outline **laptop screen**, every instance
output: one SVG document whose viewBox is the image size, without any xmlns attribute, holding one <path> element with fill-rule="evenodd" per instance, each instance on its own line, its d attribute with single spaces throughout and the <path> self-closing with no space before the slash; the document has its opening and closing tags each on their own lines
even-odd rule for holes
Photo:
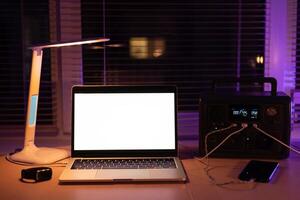
<svg viewBox="0 0 300 200">
<path fill-rule="evenodd" d="M 176 146 L 176 117 L 175 92 L 135 92 L 105 92 L 73 93 L 73 132 L 74 136 L 73 145 L 74 150 L 84 151 L 87 150 L 175 150 Z"/>
</svg>

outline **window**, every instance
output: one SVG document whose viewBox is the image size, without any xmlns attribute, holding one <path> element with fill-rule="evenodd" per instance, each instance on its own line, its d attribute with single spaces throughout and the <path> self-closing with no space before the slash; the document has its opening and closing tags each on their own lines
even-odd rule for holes
<svg viewBox="0 0 300 200">
<path fill-rule="evenodd" d="M 295 115 L 293 119 L 294 121 L 294 123 L 298 124 L 298 128 L 299 127 L 300 119 L 300 100 L 299 96 L 300 86 L 300 1 L 298 0 L 295 1 L 297 2 L 293 1 L 291 2 L 294 3 L 294 6 L 297 5 L 297 10 L 294 17 L 296 18 L 296 25 L 295 42 L 291 44 L 294 48 L 295 47 L 295 71 L 296 71 L 295 75 L 295 92 L 294 101 L 295 105 L 294 109 Z"/>
<path fill-rule="evenodd" d="M 111 38 L 111 43 L 90 45 L 83 47 L 82 55 L 83 73 L 83 84 L 159 85 L 157 84 L 177 85 L 179 89 L 179 101 L 180 119 L 185 125 L 197 121 L 198 99 L 200 92 L 211 90 L 212 79 L 226 77 L 263 77 L 265 65 L 265 54 L 265 32 L 267 1 L 255 0 L 204 0 L 200 1 L 192 0 L 154 0 L 150 1 L 130 0 L 123 1 L 119 0 L 86 0 L 81 2 L 81 16 L 82 38 L 105 36 Z M 30 0 L 14 0 L 0 3 L 0 21 L 2 29 L 0 33 L 0 49 L 1 79 L 2 83 L 0 87 L 0 126 L 8 125 L 19 126 L 22 133 L 25 120 L 31 53 L 27 48 L 30 44 L 43 43 L 49 41 L 49 0 L 34 1 Z M 56 105 L 52 97 L 55 92 L 50 68 L 50 53 L 46 49 L 44 53 L 37 125 L 52 126 L 57 122 L 54 110 Z M 75 1 L 59 1 L 58 3 L 73 5 Z M 241 90 L 250 88 L 246 85 L 241 85 Z M 263 87 L 253 87 L 260 91 Z"/>
<path fill-rule="evenodd" d="M 265 30 L 267 1 L 257 0 L 204 0 L 200 1 L 192 0 L 167 0 L 163 1 L 157 0 L 148 1 L 130 0 L 125 1 L 117 0 L 104 1 L 96 0 L 81 1 L 82 17 L 82 38 L 104 35 L 112 40 L 104 46 L 92 46 L 83 50 L 83 79 L 85 84 L 117 84 L 126 85 L 137 84 L 142 85 L 146 84 L 150 85 L 165 84 L 177 85 L 179 89 L 179 130 L 184 130 L 191 133 L 197 133 L 197 118 L 199 93 L 210 90 L 213 79 L 225 77 L 264 77 Z M 262 90 L 262 86 L 248 85 L 240 85 L 240 90 L 247 89 Z"/>
<path fill-rule="evenodd" d="M 11 136 L 19 134 L 23 136 L 24 130 L 29 82 L 31 63 L 31 51 L 27 48 L 33 44 L 49 42 L 49 13 L 48 0 L 32 1 L 34 0 L 12 0 L 10 1 L 1 1 L 0 6 L 0 24 L 1 28 L 0 35 L 0 49 L 1 53 L 0 58 L 1 81 L 0 92 L 0 126 L 1 134 Z M 37 125 L 48 126 L 53 124 L 52 105 L 52 95 L 50 63 L 50 51 L 44 51 L 40 92 Z"/>
<path fill-rule="evenodd" d="M 161 1 L 157 0 L 147 1 L 129 0 L 125 1 L 117 0 L 105 1 L 91 0 L 82 2 L 82 37 L 105 35 L 112 40 L 106 47 L 100 46 L 94 46 L 83 51 L 84 84 L 168 84 L 177 85 L 179 89 L 179 108 L 183 111 L 196 111 L 198 107 L 198 97 L 200 92 L 210 90 L 212 79 L 227 77 L 264 77 L 264 65 L 263 61 L 265 48 L 265 13 L 266 5 L 265 1 L 255 0 L 226 1 L 218 0 L 197 1 L 193 0 Z M 263 62 L 257 62 L 257 57 L 261 58 Z"/>
</svg>

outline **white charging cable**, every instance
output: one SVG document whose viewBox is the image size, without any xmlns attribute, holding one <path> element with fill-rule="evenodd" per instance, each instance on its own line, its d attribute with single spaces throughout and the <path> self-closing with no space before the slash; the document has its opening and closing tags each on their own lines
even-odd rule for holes
<svg viewBox="0 0 300 200">
<path fill-rule="evenodd" d="M 257 124 L 256 125 L 254 122 L 253 127 L 265 135 L 274 140 L 280 144 L 293 151 L 298 154 L 300 154 L 300 151 L 299 151 L 296 149 L 286 144 L 273 136 L 269 134 L 263 130 L 259 128 Z"/>
<path fill-rule="evenodd" d="M 242 181 L 238 180 L 231 180 L 224 182 L 217 182 L 216 180 L 209 172 L 215 168 L 217 167 L 210 167 L 209 165 L 209 161 L 208 157 L 219 148 L 230 138 L 235 135 L 239 133 L 248 127 L 248 124 L 244 123 L 241 124 L 242 127 L 238 130 L 231 133 L 215 147 L 209 152 L 207 152 L 208 150 L 207 144 L 208 142 L 208 137 L 213 134 L 227 130 L 237 126 L 237 124 L 232 124 L 229 126 L 225 128 L 212 131 L 206 134 L 204 143 L 205 147 L 205 156 L 201 158 L 195 157 L 195 159 L 199 161 L 203 164 L 205 165 L 204 171 L 212 183 L 220 187 L 225 187 L 226 185 L 235 184 L 248 184 L 249 182 Z M 202 160 L 206 158 L 207 159 L 206 162 L 205 162 Z"/>
<path fill-rule="evenodd" d="M 206 155 L 201 158 L 197 158 L 198 160 L 202 160 L 208 157 L 214 152 L 221 146 L 230 138 L 234 135 L 238 134 L 239 133 L 244 130 L 244 129 L 248 127 L 248 124 L 244 123 L 241 124 L 241 126 L 243 127 L 238 130 L 231 133 L 221 142 L 209 152 L 207 154 L 207 144 L 208 136 L 212 135 L 213 133 L 217 133 L 213 131 L 213 132 L 208 133 L 206 137 L 205 138 L 205 147 Z M 229 127 L 231 128 L 237 126 L 233 124 L 232 125 L 226 128 L 225 127 L 223 131 L 229 129 Z M 219 133 L 221 130 L 220 128 L 220 130 Z"/>
<path fill-rule="evenodd" d="M 230 134 L 215 147 L 209 152 L 207 152 L 208 150 L 207 145 L 208 137 L 213 134 L 227 130 L 237 126 L 236 124 L 233 124 L 228 127 L 221 129 L 212 131 L 208 133 L 205 137 L 205 156 L 204 156 L 201 158 L 195 157 L 197 160 L 206 165 L 206 166 L 204 169 L 207 175 L 214 184 L 218 186 L 223 186 L 225 185 L 237 183 L 237 184 L 242 183 L 246 183 L 242 181 L 237 182 L 233 181 L 232 181 L 221 183 L 217 183 L 216 181 L 209 173 L 210 167 L 209 169 L 208 157 L 225 143 L 228 139 L 244 130 L 244 129 L 248 127 L 248 124 L 244 123 L 241 124 L 242 128 Z M 286 144 L 265 131 L 258 127 L 258 125 L 254 123 L 252 126 L 260 132 L 282 145 L 298 154 L 300 154 L 300 151 Z M 204 159 L 207 158 L 207 163 L 203 162 L 203 158 Z"/>
</svg>

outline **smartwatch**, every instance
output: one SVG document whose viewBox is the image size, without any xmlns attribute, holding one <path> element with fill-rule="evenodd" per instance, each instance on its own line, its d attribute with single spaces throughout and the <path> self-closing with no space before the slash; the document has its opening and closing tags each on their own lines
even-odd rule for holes
<svg viewBox="0 0 300 200">
<path fill-rule="evenodd" d="M 52 176 L 52 169 L 48 167 L 37 167 L 33 168 L 23 169 L 21 172 L 21 181 L 24 182 L 39 182 L 43 181 L 50 180 Z"/>
</svg>

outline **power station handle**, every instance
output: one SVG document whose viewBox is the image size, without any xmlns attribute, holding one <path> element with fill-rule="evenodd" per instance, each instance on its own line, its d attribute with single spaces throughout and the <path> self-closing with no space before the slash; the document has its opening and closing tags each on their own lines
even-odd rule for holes
<svg viewBox="0 0 300 200">
<path fill-rule="evenodd" d="M 262 78 L 255 78 L 255 81 L 254 78 L 225 78 L 213 80 L 213 89 L 214 93 L 216 91 L 216 87 L 217 83 L 261 83 L 259 84 L 270 83 L 271 85 L 271 94 L 272 96 L 276 96 L 277 92 L 277 82 L 275 78 L 271 77 L 266 77 Z"/>
</svg>

